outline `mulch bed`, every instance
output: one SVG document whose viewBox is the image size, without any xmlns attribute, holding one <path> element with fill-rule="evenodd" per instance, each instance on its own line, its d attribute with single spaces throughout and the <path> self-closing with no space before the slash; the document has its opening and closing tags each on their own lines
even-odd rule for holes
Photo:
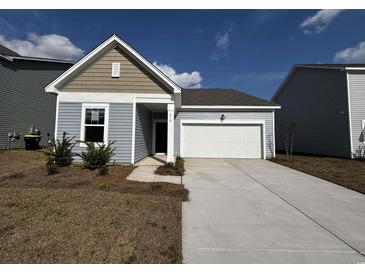
<svg viewBox="0 0 365 274">
<path fill-rule="evenodd" d="M 277 154 L 275 158 L 270 160 L 274 162 L 309 174 L 329 181 L 348 188 L 365 194 L 365 161 L 347 159 L 330 157 L 315 156 L 297 155 L 293 155 L 290 160 L 285 154 Z"/>
</svg>

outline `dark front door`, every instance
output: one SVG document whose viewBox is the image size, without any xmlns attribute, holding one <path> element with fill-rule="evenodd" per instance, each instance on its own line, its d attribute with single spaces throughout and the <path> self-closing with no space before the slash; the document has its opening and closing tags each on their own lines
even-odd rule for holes
<svg viewBox="0 0 365 274">
<path fill-rule="evenodd" d="M 167 153 L 167 122 L 156 122 L 156 126 L 155 151 L 157 153 Z"/>
</svg>

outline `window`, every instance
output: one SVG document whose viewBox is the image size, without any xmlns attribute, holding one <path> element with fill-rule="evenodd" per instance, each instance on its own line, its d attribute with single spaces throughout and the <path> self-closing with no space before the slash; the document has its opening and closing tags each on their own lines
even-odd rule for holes
<svg viewBox="0 0 365 274">
<path fill-rule="evenodd" d="M 83 104 L 82 112 L 82 116 L 81 135 L 80 133 L 81 140 L 88 142 L 102 143 L 106 143 L 107 139 L 108 111 L 108 104 Z"/>
<path fill-rule="evenodd" d="M 120 76 L 120 63 L 118 62 L 113 62 L 112 65 L 112 77 L 119 78 Z"/>
</svg>

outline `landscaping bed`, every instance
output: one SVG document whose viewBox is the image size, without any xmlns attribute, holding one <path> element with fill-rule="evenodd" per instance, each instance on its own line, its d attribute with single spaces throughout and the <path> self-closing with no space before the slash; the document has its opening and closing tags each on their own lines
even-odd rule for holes
<svg viewBox="0 0 365 274">
<path fill-rule="evenodd" d="M 155 172 L 155 174 L 162 175 L 182 176 L 183 176 L 185 172 L 184 161 L 181 157 L 177 157 L 175 163 L 167 163 L 158 167 Z"/>
<path fill-rule="evenodd" d="M 270 160 L 274 162 L 309 174 L 329 181 L 348 188 L 365 194 L 365 161 L 347 159 L 330 157 L 313 156 L 293 155 L 290 160 L 285 154 L 277 154 L 275 158 Z"/>
<path fill-rule="evenodd" d="M 0 263 L 178 263 L 182 262 L 181 223 L 181 202 L 188 199 L 188 191 L 181 185 L 165 183 L 153 183 L 129 181 L 126 178 L 135 167 L 129 166 L 109 166 L 107 175 L 101 176 L 97 170 L 90 170 L 74 165 L 57 168 L 56 174 L 48 175 L 45 165 L 46 159 L 41 151 L 14 150 L 9 152 L 1 152 L 0 177 L 0 217 L 2 221 L 0 225 Z M 5 157 L 7 162 L 2 161 Z"/>
</svg>

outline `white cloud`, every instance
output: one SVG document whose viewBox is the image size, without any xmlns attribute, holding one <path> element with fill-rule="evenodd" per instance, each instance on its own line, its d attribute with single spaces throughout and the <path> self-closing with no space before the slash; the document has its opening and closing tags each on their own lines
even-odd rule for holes
<svg viewBox="0 0 365 274">
<path fill-rule="evenodd" d="M 66 37 L 61 35 L 55 34 L 39 35 L 35 33 L 29 33 L 26 40 L 15 39 L 7 40 L 4 35 L 0 35 L 0 43 L 7 47 L 24 56 L 50 58 L 68 60 L 75 60 L 79 58 L 83 55 L 84 51 L 76 46 Z"/>
<path fill-rule="evenodd" d="M 235 29 L 236 24 L 232 23 L 231 23 L 229 27 L 224 33 L 218 32 L 215 37 L 215 49 L 211 55 L 211 59 L 217 61 L 221 59 L 223 57 L 228 55 L 228 47 L 230 46 L 231 38 Z"/>
<path fill-rule="evenodd" d="M 357 45 L 357 46 L 344 49 L 335 53 L 334 60 L 338 62 L 355 63 L 365 62 L 365 41 L 361 42 Z"/>
<path fill-rule="evenodd" d="M 313 32 L 318 33 L 316 34 L 320 33 L 325 30 L 334 19 L 336 17 L 342 12 L 345 10 L 335 9 L 324 9 L 319 11 L 314 15 L 307 18 L 300 24 L 300 26 L 303 30 L 305 34 L 309 34 Z"/>
<path fill-rule="evenodd" d="M 173 69 L 170 65 L 160 64 L 156 63 L 158 62 L 154 62 L 153 65 L 155 66 L 159 69 L 165 74 L 172 80 L 180 86 L 184 88 L 200 88 L 201 86 L 201 82 L 203 79 L 198 71 L 177 73 L 175 69 Z"/>
</svg>

